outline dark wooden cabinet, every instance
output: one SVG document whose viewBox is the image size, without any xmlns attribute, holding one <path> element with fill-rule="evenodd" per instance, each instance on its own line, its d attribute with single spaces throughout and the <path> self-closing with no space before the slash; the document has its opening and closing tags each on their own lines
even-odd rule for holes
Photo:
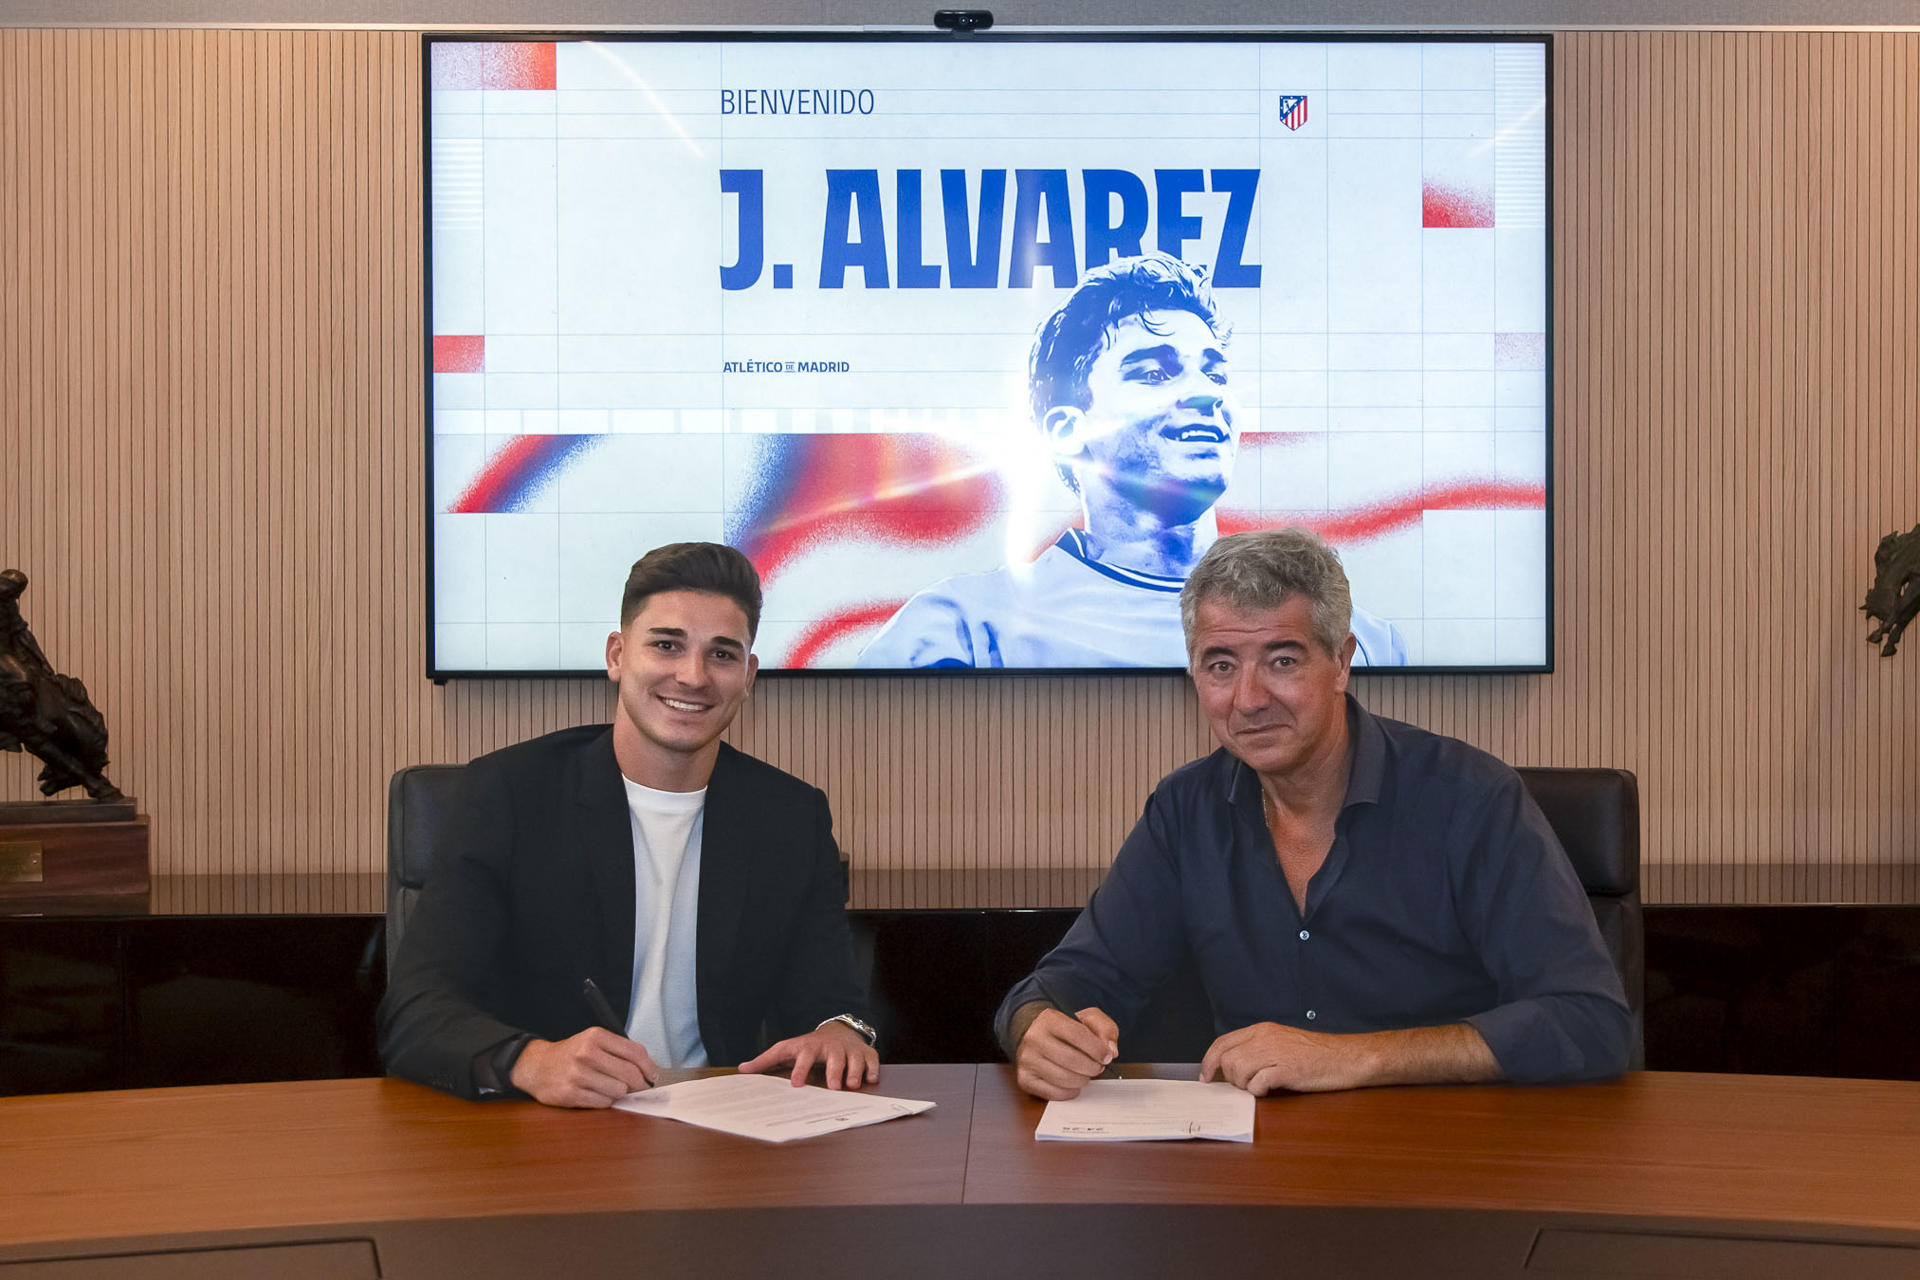
<svg viewBox="0 0 1920 1280">
<path fill-rule="evenodd" d="M 383 876 L 158 878 L 147 896 L 62 903 L 8 903 L 0 917 L 0 1093 L 28 1093 L 377 1075 L 373 1017 L 384 983 Z M 1647 907 L 1646 1050 L 1650 1069 L 1920 1080 L 1920 906 L 1652 906 Z M 862 908 L 850 913 L 887 1060 L 898 1063 L 995 1061 L 990 1019 L 1002 993 L 1065 933 L 1086 884 L 954 886 L 903 900 L 967 903 L 1018 896 L 1050 903 L 1041 907 Z M 1206 1014 L 1174 999 L 1129 1043 L 1129 1058 L 1190 1059 L 1207 1038 Z M 856 882 L 855 901 L 890 901 L 882 887 Z"/>
</svg>

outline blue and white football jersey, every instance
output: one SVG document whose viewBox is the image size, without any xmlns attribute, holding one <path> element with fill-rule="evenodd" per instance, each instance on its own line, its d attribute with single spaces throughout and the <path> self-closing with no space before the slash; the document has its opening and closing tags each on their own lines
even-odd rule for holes
<svg viewBox="0 0 1920 1280">
<path fill-rule="evenodd" d="M 857 664 L 870 668 L 908 668 L 941 666 L 1091 668 L 1131 666 L 1185 668 L 1187 660 L 1179 608 L 1180 579 L 1137 572 L 1088 559 L 1082 530 L 1071 529 L 1029 565 L 1007 565 L 985 573 L 956 575 L 912 596 L 863 650 Z M 1350 624 L 1358 642 L 1353 665 L 1404 665 L 1407 659 L 1403 640 L 1395 626 L 1355 607 Z"/>
</svg>

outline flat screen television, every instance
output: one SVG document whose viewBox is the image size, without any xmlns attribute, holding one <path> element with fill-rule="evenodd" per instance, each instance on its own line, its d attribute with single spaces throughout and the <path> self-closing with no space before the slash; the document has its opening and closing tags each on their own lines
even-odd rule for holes
<svg viewBox="0 0 1920 1280">
<path fill-rule="evenodd" d="M 764 670 L 1109 670 L 1183 667 L 1177 591 L 1196 556 L 1219 534 L 1290 524 L 1318 530 L 1340 551 L 1352 584 L 1359 664 L 1384 671 L 1551 670 L 1549 47 L 1545 37 L 702 34 L 547 38 L 429 36 L 425 42 L 430 673 L 437 676 L 599 672 L 627 568 L 644 550 L 672 540 L 724 540 L 748 553 L 764 578 L 765 609 L 756 647 Z"/>
</svg>

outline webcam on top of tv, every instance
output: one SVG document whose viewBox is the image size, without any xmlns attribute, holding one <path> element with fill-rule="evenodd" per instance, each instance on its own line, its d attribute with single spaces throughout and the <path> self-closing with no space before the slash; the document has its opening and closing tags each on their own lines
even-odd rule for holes
<svg viewBox="0 0 1920 1280">
<path fill-rule="evenodd" d="M 983 9 L 942 9 L 936 11 L 933 21 L 936 28 L 961 33 L 982 31 L 992 28 L 994 21 L 991 11 Z"/>
</svg>

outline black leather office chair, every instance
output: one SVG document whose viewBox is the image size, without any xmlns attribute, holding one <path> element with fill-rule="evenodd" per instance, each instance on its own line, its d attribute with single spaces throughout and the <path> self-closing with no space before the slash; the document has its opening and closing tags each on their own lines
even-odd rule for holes
<svg viewBox="0 0 1920 1280">
<path fill-rule="evenodd" d="M 451 824 L 465 765 L 432 764 L 403 767 L 392 776 L 389 789 L 386 954 L 389 972 L 402 940 L 408 918 L 428 875 L 440 856 L 440 843 Z M 857 922 L 852 930 L 853 967 L 864 992 L 870 987 L 874 946 L 871 930 Z M 843 896 L 846 882 L 846 862 L 842 861 Z"/>
<path fill-rule="evenodd" d="M 1644 932 L 1640 894 L 1640 817 L 1637 780 L 1631 771 L 1600 768 L 1520 768 L 1516 770 L 1558 837 L 1587 893 L 1604 941 L 1621 975 L 1634 1027 L 1631 1068 L 1643 1068 Z"/>
<path fill-rule="evenodd" d="M 387 964 L 391 971 L 409 916 L 439 852 L 439 843 L 448 829 L 458 799 L 464 765 L 430 764 L 405 767 L 393 774 L 389 789 L 386 946 Z"/>
<path fill-rule="evenodd" d="M 1587 894 L 1607 948 L 1621 974 L 1633 1023 L 1632 1069 L 1644 1067 L 1643 1023 L 1644 939 L 1639 889 L 1640 819 L 1636 778 L 1630 771 L 1599 768 L 1521 768 L 1516 770 L 1561 842 Z M 1126 1028 L 1123 1043 L 1129 1061 L 1196 1062 L 1213 1039 L 1212 1015 L 1196 965 L 1188 956 L 1154 995 L 1132 1028 Z"/>
</svg>

